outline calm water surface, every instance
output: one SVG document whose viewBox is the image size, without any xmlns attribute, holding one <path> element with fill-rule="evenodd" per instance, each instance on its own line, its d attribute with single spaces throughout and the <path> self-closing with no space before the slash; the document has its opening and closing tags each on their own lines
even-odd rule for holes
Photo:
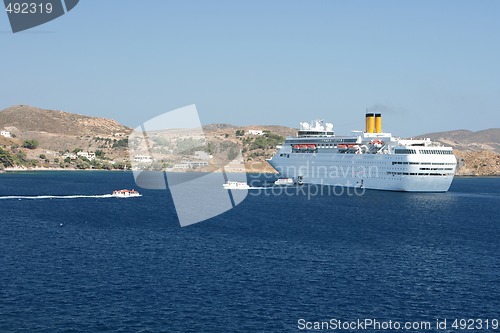
<svg viewBox="0 0 500 333">
<path fill-rule="evenodd" d="M 368 191 L 362 196 L 322 195 L 309 198 L 302 193 L 290 196 L 251 195 L 236 208 L 210 220 L 180 229 L 170 194 L 166 191 L 141 190 L 143 197 L 134 199 L 98 198 L 31 200 L 0 199 L 0 332 L 298 332 L 298 320 L 323 321 L 335 318 L 345 321 L 368 318 L 397 321 L 430 321 L 459 318 L 500 319 L 500 178 L 456 178 L 448 193 L 403 193 Z M 96 195 L 109 193 L 114 189 L 135 187 L 132 174 L 115 172 L 4 173 L 0 177 L 0 196 L 67 195 Z"/>
</svg>

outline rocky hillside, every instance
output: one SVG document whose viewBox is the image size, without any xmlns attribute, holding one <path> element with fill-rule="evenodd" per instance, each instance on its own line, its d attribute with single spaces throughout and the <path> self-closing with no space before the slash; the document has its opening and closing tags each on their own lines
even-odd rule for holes
<svg viewBox="0 0 500 333">
<path fill-rule="evenodd" d="M 455 154 L 458 164 L 457 173 L 455 174 L 462 176 L 500 176 L 500 154 L 490 151 L 485 150 L 483 151 L 467 151 L 455 150 Z"/>
<path fill-rule="evenodd" d="M 235 135 L 236 131 L 241 130 L 246 133 L 250 130 L 265 130 L 270 132 L 284 137 L 288 136 L 292 136 L 296 135 L 297 129 L 295 129 L 283 126 L 271 125 L 256 125 L 242 126 L 238 126 L 227 124 L 211 124 L 203 126 L 204 133 L 211 133 L 220 135 L 224 135 L 226 134 L 231 135 Z"/>
<path fill-rule="evenodd" d="M 464 151 L 480 151 L 484 150 L 493 151 L 500 154 L 500 128 L 493 128 L 491 129 L 483 130 L 475 132 L 466 130 L 459 130 L 425 134 L 418 137 L 432 138 L 431 140 L 440 142 L 445 145 L 452 146 L 454 149 Z"/>
<path fill-rule="evenodd" d="M 9 133 L 11 137 L 0 136 L 0 145 L 3 151 L 3 156 L 9 156 L 10 158 L 5 157 L 3 163 L 0 160 L 0 167 L 25 167 L 78 168 L 110 168 L 116 165 L 122 166 L 128 161 L 127 144 L 127 137 L 131 129 L 113 120 L 79 115 L 61 111 L 47 110 L 25 105 L 19 105 L 10 107 L 0 111 L 0 130 Z M 91 161 L 87 159 L 73 157 L 79 152 L 97 152 L 100 157 L 100 161 Z"/>
<path fill-rule="evenodd" d="M 276 151 L 275 147 L 283 142 L 285 137 L 295 135 L 297 130 L 288 127 L 272 125 L 263 125 L 237 126 L 226 124 L 211 124 L 203 127 L 203 129 L 208 141 L 217 145 L 222 145 L 229 142 L 238 146 L 242 150 L 247 172 L 276 172 L 265 160 L 273 155 Z M 257 135 L 249 134 L 249 130 L 263 131 L 265 135 Z"/>
<path fill-rule="evenodd" d="M 0 128 L 8 130 L 16 135 L 27 132 L 32 132 L 47 133 L 74 136 L 83 136 L 90 135 L 94 136 L 101 135 L 106 135 L 127 134 L 132 130 L 124 126 L 113 120 L 79 115 L 61 111 L 47 110 L 25 105 L 16 105 L 0 111 Z"/>
</svg>

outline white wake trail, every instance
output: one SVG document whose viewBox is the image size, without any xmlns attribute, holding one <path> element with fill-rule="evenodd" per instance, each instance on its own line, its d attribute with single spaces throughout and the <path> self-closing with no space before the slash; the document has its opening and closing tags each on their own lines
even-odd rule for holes
<svg viewBox="0 0 500 333">
<path fill-rule="evenodd" d="M 69 199 L 90 198 L 112 198 L 117 197 L 110 194 L 107 194 L 103 195 L 70 195 L 64 196 L 58 195 L 54 195 L 32 196 L 0 196 L 0 200 L 24 200 L 22 199 L 29 200 L 33 200 L 54 199 Z"/>
</svg>

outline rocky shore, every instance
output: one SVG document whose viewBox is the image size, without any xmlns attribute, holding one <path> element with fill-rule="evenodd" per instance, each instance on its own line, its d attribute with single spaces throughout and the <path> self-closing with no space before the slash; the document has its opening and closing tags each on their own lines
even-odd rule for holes
<svg viewBox="0 0 500 333">
<path fill-rule="evenodd" d="M 500 154 L 490 151 L 461 151 L 457 150 L 454 152 L 457 159 L 458 165 L 456 176 L 500 176 Z"/>
</svg>

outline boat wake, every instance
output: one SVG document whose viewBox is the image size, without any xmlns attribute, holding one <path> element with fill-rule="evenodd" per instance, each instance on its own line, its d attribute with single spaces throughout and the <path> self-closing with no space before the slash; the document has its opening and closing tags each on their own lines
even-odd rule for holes
<svg viewBox="0 0 500 333">
<path fill-rule="evenodd" d="M 294 185 L 289 185 L 285 186 L 279 185 L 271 185 L 267 186 L 251 186 L 247 188 L 226 188 L 229 190 L 273 190 L 277 189 L 294 188 L 300 188 L 300 186 Z"/>
<path fill-rule="evenodd" d="M 231 187 L 223 188 L 226 190 L 262 190 L 271 189 L 274 187 L 270 186 L 250 186 L 246 187 Z"/>
<path fill-rule="evenodd" d="M 54 195 L 32 196 L 0 196 L 0 200 L 34 200 L 55 199 L 70 199 L 91 198 L 115 198 L 116 196 L 110 194 L 106 194 L 104 195 L 70 195 L 64 196 L 58 195 Z"/>
<path fill-rule="evenodd" d="M 241 188 L 225 188 L 228 190 L 257 190 L 268 189 L 271 187 L 255 187 L 249 186 L 251 187 Z"/>
</svg>

